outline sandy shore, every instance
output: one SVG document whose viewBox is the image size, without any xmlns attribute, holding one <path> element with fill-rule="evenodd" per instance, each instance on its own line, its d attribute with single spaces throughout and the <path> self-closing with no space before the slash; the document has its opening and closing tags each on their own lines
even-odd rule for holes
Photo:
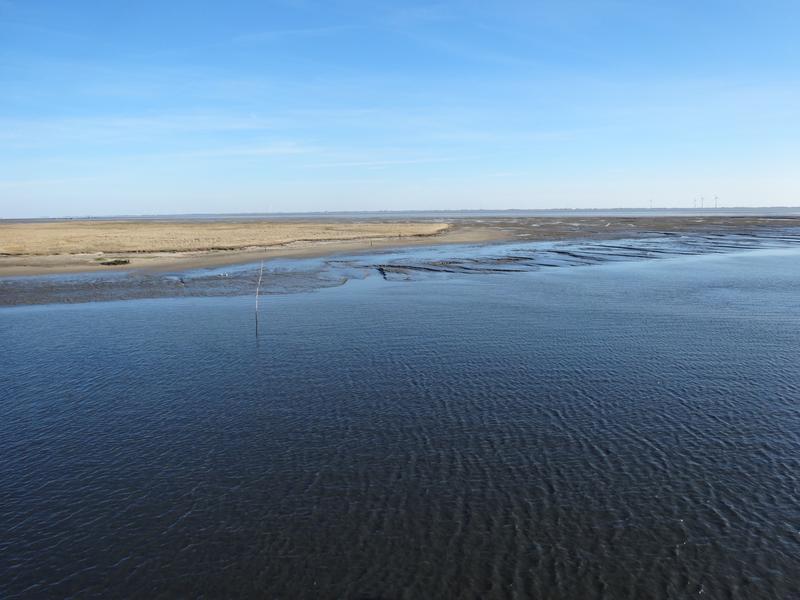
<svg viewBox="0 0 800 600">
<path fill-rule="evenodd" d="M 141 270 L 170 271 L 253 262 L 264 258 L 321 256 L 406 246 L 455 243 L 477 243 L 511 240 L 526 241 L 576 239 L 604 239 L 646 235 L 655 232 L 730 232 L 744 229 L 800 226 L 800 217 L 611 217 L 593 216 L 568 218 L 538 217 L 453 218 L 448 220 L 392 220 L 336 218 L 315 220 L 105 220 L 84 220 L 0 222 L 0 276 L 70 273 L 137 269 Z"/>
<path fill-rule="evenodd" d="M 0 223 L 0 276 L 5 276 L 135 269 L 169 270 L 242 263 L 279 256 L 307 256 L 427 243 L 480 241 L 488 237 L 486 233 L 452 230 L 448 224 L 440 222 L 314 221 L 138 221 L 65 220 Z"/>
</svg>

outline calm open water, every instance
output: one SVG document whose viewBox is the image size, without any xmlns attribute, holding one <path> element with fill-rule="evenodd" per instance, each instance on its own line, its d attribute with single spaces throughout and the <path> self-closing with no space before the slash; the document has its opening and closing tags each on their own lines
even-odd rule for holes
<svg viewBox="0 0 800 600">
<path fill-rule="evenodd" d="M 254 337 L 252 297 L 186 298 L 0 308 L 0 597 L 533 598 L 800 598 L 800 249 L 784 249 L 494 275 L 444 276 L 414 281 L 385 281 L 375 276 L 331 289 L 262 298 L 261 336 Z"/>
</svg>

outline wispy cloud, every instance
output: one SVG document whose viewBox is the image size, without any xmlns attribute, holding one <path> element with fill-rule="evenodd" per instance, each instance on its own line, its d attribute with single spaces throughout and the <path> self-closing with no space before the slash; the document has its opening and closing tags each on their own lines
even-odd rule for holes
<svg viewBox="0 0 800 600">
<path fill-rule="evenodd" d="M 241 34 L 233 38 L 233 42 L 241 44 L 255 44 L 282 41 L 293 38 L 298 38 L 321 37 L 333 35 L 354 29 L 353 26 L 345 25 L 340 26 L 334 26 L 270 30 Z"/>
<path fill-rule="evenodd" d="M 400 165 L 407 165 L 454 162 L 464 160 L 464 157 L 435 157 L 431 158 L 419 158 L 399 159 L 377 160 L 348 161 L 336 162 L 328 162 L 304 165 L 310 168 L 328 168 L 351 167 L 361 167 L 376 168 Z"/>
<path fill-rule="evenodd" d="M 382 21 L 396 27 L 407 27 L 446 22 L 455 20 L 458 11 L 454 10 L 453 6 L 443 2 L 415 6 L 410 4 L 401 5 L 397 3 L 393 3 L 391 7 L 386 9 L 383 15 Z"/>
<path fill-rule="evenodd" d="M 81 118 L 17 119 L 0 120 L 0 140 L 26 147 L 70 142 L 102 144 L 124 142 L 188 134 L 246 132 L 263 132 L 274 126 L 271 120 L 258 117 L 233 115 L 197 114 L 193 115 L 135 115 Z"/>
<path fill-rule="evenodd" d="M 535 63 L 528 57 L 471 43 L 467 41 L 461 41 L 442 35 L 430 35 L 415 33 L 408 33 L 407 37 L 417 44 L 428 50 L 471 62 L 499 65 L 510 67 L 521 67 L 530 66 Z"/>
<path fill-rule="evenodd" d="M 22 21 L 2 20 L 0 23 L 0 30 L 5 29 L 11 29 L 39 36 L 56 37 L 74 40 L 87 40 L 88 37 L 74 32 L 61 29 L 30 24 Z M 0 11 L 6 10 L 10 10 L 11 5 L 4 6 L 0 1 Z"/>
<path fill-rule="evenodd" d="M 320 152 L 321 148 L 297 142 L 288 141 L 262 144 L 224 146 L 211 148 L 204 148 L 187 151 L 155 154 L 149 156 L 161 158 L 202 158 L 225 157 L 248 157 L 291 156 Z"/>
<path fill-rule="evenodd" d="M 557 142 L 573 140 L 581 136 L 593 132 L 589 129 L 554 130 L 548 131 L 528 130 L 520 129 L 512 131 L 495 129 L 462 129 L 448 128 L 440 131 L 434 131 L 422 136 L 421 139 L 439 142 L 449 142 L 495 144 L 521 144 L 543 142 Z"/>
<path fill-rule="evenodd" d="M 71 185 L 85 183 L 98 180 L 94 177 L 64 177 L 66 178 L 16 179 L 4 179 L 0 178 L 0 189 L 12 189 L 37 187 L 46 187 L 66 185 Z"/>
</svg>

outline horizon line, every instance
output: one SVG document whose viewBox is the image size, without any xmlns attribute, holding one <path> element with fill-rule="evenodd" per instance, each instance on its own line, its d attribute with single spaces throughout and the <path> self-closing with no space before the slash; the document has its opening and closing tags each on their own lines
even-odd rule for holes
<svg viewBox="0 0 800 600">
<path fill-rule="evenodd" d="M 0 221 L 59 220 L 91 220 L 175 218 L 179 217 L 194 218 L 211 218 L 215 217 L 230 218 L 240 217 L 297 216 L 411 214 L 454 214 L 463 213 L 564 212 L 637 212 L 652 213 L 672 211 L 688 212 L 694 214 L 711 214 L 729 211 L 755 211 L 800 210 L 800 205 L 778 205 L 776 206 L 742 206 L 716 207 L 606 207 L 584 208 L 565 207 L 557 208 L 514 208 L 492 209 L 406 209 L 356 210 L 295 211 L 195 213 L 152 213 L 105 215 L 76 215 L 13 217 L 0 217 Z"/>
</svg>

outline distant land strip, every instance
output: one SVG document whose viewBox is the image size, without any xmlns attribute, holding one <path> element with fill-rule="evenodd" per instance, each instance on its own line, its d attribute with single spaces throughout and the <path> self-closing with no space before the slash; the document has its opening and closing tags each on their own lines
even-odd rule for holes
<svg viewBox="0 0 800 600">
<path fill-rule="evenodd" d="M 248 263 L 266 258 L 325 256 L 415 245 L 484 243 L 514 240 L 620 239 L 658 233 L 726 233 L 776 227 L 800 227 L 800 217 L 754 216 L 698 216 L 621 217 L 617 216 L 507 217 L 471 217 L 399 219 L 315 219 L 177 220 L 173 219 L 113 220 L 75 219 L 14 222 L 0 222 L 0 276 L 15 276 L 137 269 L 170 271 Z"/>
</svg>

